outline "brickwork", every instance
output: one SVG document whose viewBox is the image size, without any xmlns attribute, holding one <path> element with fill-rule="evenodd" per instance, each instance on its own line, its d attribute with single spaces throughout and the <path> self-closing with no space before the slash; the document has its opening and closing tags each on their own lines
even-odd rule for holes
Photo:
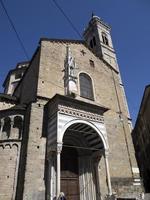
<svg viewBox="0 0 150 200">
<path fill-rule="evenodd" d="M 73 55 L 76 59 L 77 70 L 76 71 L 78 76 L 80 72 L 84 72 L 90 75 L 93 81 L 95 101 L 86 100 L 85 98 L 80 97 L 79 82 L 78 83 L 78 93 L 76 99 L 77 99 L 99 105 L 104 105 L 110 109 L 105 115 L 106 126 L 108 134 L 111 154 L 110 159 L 113 163 L 115 160 L 115 165 L 119 165 L 111 169 L 114 176 L 132 176 L 132 171 L 129 161 L 129 155 L 128 155 L 123 126 L 125 127 L 128 141 L 126 142 L 130 142 L 129 146 L 132 147 L 132 142 L 129 130 L 127 116 L 128 118 L 128 112 L 124 104 L 122 92 L 119 83 L 119 79 L 118 75 L 107 66 L 98 58 L 93 55 L 85 46 L 77 44 L 69 44 Z M 64 72 L 63 72 L 66 48 L 66 44 L 43 41 L 42 44 L 39 76 L 40 78 L 38 84 L 38 95 L 43 96 L 49 98 L 53 97 L 57 93 L 64 95 L 63 78 Z M 123 114 L 124 122 L 121 121 L 119 115 L 118 98 L 119 98 L 121 110 Z M 134 157 L 134 152 L 133 147 L 131 152 L 130 150 L 130 156 L 133 155 L 131 159 L 133 163 L 133 166 L 137 167 Z M 94 61 L 96 67 L 92 68 L 89 62 L 90 59 Z M 117 90 L 115 89 L 113 77 L 114 76 L 116 84 Z M 83 49 L 86 53 L 84 57 L 81 52 Z M 123 166 L 125 170 L 122 170 Z M 116 168 L 120 170 L 115 170 Z M 124 156 L 124 159 L 121 157 Z M 118 151 L 120 152 L 118 155 Z"/>
<path fill-rule="evenodd" d="M 0 181 L 0 199 L 7 200 L 14 198 L 16 190 L 17 176 L 18 160 L 19 150 L 20 148 L 18 144 L 15 144 L 7 143 L 5 144 L 0 144 Z"/>
<path fill-rule="evenodd" d="M 132 168 L 137 168 L 137 164 L 135 158 L 135 154 L 132 142 L 129 123 L 130 123 L 128 110 L 126 106 L 122 86 L 120 86 L 120 78 L 118 73 L 111 69 L 106 65 L 98 58 L 93 55 L 87 48 L 81 44 L 67 44 L 69 45 L 73 55 L 76 59 L 77 70 L 76 71 L 77 77 L 80 72 L 84 72 L 90 75 L 93 81 L 95 101 L 93 102 L 80 97 L 79 82 L 78 83 L 78 93 L 76 99 L 100 105 L 104 105 L 110 109 L 109 111 L 105 113 L 105 117 L 106 127 L 108 135 L 108 139 L 110 148 L 110 172 L 112 177 L 125 178 L 139 178 L 139 174 L 133 174 Z M 66 45 L 65 43 L 58 43 L 43 41 L 42 44 L 40 68 L 39 75 L 42 79 L 39 79 L 38 88 L 38 95 L 43 96 L 50 98 L 56 93 L 64 94 L 63 81 L 63 70 L 65 57 Z M 89 61 L 90 59 L 94 61 L 95 66 L 93 69 L 90 65 Z M 81 52 L 82 50 L 87 53 L 83 56 Z"/>
<path fill-rule="evenodd" d="M 14 93 L 14 97 L 15 96 L 19 98 L 21 103 L 29 103 L 33 101 L 35 101 L 36 97 L 37 82 L 38 76 L 38 68 L 39 66 L 40 52 L 38 48 L 37 50 L 33 56 L 33 57 L 30 63 L 29 67 L 25 73 L 23 78 L 22 79 L 20 83 L 16 89 Z"/>
<path fill-rule="evenodd" d="M 29 135 L 27 149 L 26 171 L 25 176 L 24 189 L 24 193 L 23 198 L 24 200 L 37 199 L 35 200 L 45 199 L 45 186 L 44 182 L 45 176 L 44 178 L 45 164 L 45 157 L 46 139 L 42 137 L 42 133 L 43 113 L 43 102 L 32 103 L 30 120 Z"/>
<path fill-rule="evenodd" d="M 149 155 L 150 149 L 150 124 L 149 126 L 150 110 L 149 104 L 150 98 L 150 85 L 146 86 L 143 96 L 136 123 L 134 129 L 132 133 L 133 140 L 136 153 L 136 157 L 138 162 L 139 167 L 141 176 L 143 180 L 143 182 L 144 188 L 146 193 L 150 193 L 150 183 L 149 185 L 150 179 L 150 159 Z"/>
</svg>

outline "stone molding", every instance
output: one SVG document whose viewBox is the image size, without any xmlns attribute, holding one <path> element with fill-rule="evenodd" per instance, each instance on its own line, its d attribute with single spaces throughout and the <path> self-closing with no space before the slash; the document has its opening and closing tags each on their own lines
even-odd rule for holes
<svg viewBox="0 0 150 200">
<path fill-rule="evenodd" d="M 8 141 L 0 142 L 0 148 L 4 148 L 3 149 L 7 148 L 12 149 L 13 146 L 17 146 L 15 147 L 20 148 L 20 142 L 22 141 L 18 140 L 19 141 L 15 140 L 17 141 L 6 142 Z"/>
<path fill-rule="evenodd" d="M 48 153 L 48 157 L 53 154 L 56 153 L 60 154 L 62 150 L 63 144 L 61 143 L 56 143 L 52 145 L 51 146 L 49 149 Z"/>
<path fill-rule="evenodd" d="M 58 112 L 62 114 L 69 115 L 75 117 L 84 119 L 97 122 L 104 123 L 104 117 L 101 115 L 99 115 L 94 113 L 88 112 L 81 110 L 65 106 L 61 105 L 58 105 Z"/>
<path fill-rule="evenodd" d="M 62 150 L 62 143 L 57 143 L 57 153 L 60 154 Z"/>
</svg>

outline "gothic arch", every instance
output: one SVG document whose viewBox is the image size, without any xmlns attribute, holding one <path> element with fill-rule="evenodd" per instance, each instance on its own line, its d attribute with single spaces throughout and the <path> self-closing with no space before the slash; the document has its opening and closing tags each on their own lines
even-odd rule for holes
<svg viewBox="0 0 150 200">
<path fill-rule="evenodd" d="M 6 144 L 4 148 L 7 149 L 11 149 L 11 147 L 12 149 L 11 144 Z"/>
<path fill-rule="evenodd" d="M 2 145 L 4 144 L 0 145 L 0 150 L 1 148 L 4 149 L 4 145 Z"/>
<path fill-rule="evenodd" d="M 12 148 L 16 147 L 14 148 L 18 149 L 19 147 L 17 143 L 13 143 L 15 144 L 12 144 Z"/>
</svg>

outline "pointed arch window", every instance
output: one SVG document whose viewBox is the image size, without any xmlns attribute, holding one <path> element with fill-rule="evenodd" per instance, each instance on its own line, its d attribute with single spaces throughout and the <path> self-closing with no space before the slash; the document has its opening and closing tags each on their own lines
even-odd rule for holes
<svg viewBox="0 0 150 200">
<path fill-rule="evenodd" d="M 80 73 L 79 77 L 80 83 L 80 95 L 85 98 L 87 98 L 93 100 L 94 100 L 93 89 L 92 81 L 90 77 L 90 76 L 85 73 Z"/>
<path fill-rule="evenodd" d="M 108 38 L 106 34 L 107 33 L 102 32 L 102 37 L 103 43 L 108 46 L 109 46 L 109 43 Z"/>
</svg>

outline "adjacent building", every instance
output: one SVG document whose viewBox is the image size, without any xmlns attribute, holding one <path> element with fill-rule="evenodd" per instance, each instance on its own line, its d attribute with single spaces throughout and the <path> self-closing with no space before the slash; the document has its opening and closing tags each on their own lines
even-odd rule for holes
<svg viewBox="0 0 150 200">
<path fill-rule="evenodd" d="M 150 193 L 150 121 L 149 123 L 150 115 L 150 108 L 149 104 L 150 100 L 150 85 L 146 86 L 143 97 L 138 115 L 136 122 L 135 127 L 132 133 L 133 140 L 135 149 L 136 155 L 137 160 L 140 171 L 141 177 L 142 177 L 145 190 L 146 193 Z"/>
<path fill-rule="evenodd" d="M 92 16 L 88 25 L 83 34 L 84 40 L 54 39 L 42 38 L 31 60 L 28 62 L 19 63 L 16 68 L 10 71 L 4 83 L 4 93 L 0 95 L 0 195 L 0 199 L 7 200 L 51 200 L 58 199 L 60 192 L 64 192 L 68 200 L 97 200 L 110 199 L 115 197 L 119 200 L 135 200 L 140 199 L 142 188 L 137 164 L 131 136 L 132 126 L 125 95 L 114 48 L 112 42 L 110 26 L 96 16 Z"/>
</svg>

